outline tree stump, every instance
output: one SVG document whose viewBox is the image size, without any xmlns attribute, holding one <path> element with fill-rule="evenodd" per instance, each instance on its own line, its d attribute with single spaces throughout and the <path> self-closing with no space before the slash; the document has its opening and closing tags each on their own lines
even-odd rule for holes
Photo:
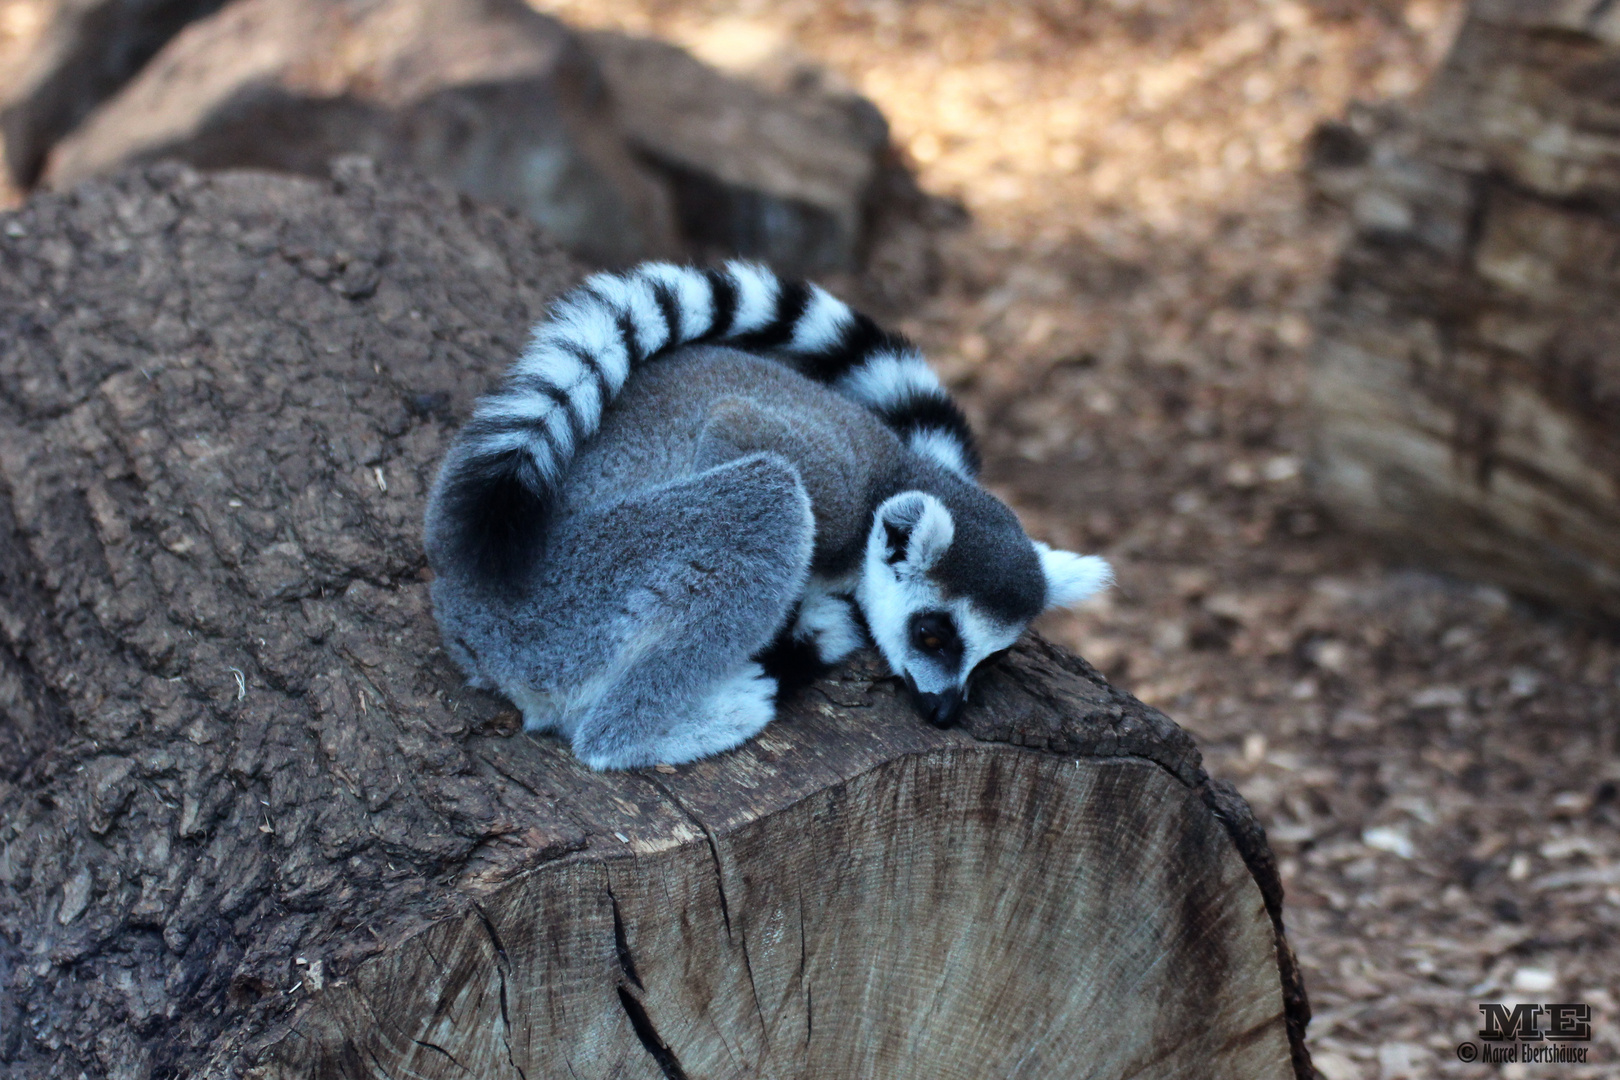
<svg viewBox="0 0 1620 1080">
<path fill-rule="evenodd" d="M 553 740 L 522 735 L 506 703 L 466 688 L 437 645 L 419 540 L 422 498 L 454 423 L 505 366 L 543 305 L 579 272 L 525 221 L 350 160 L 328 182 L 160 166 L 35 199 L 0 227 L 0 976 L 0 1073 L 12 1078 L 323 1077 L 1310 1077 L 1302 1033 L 1309 1011 L 1281 926 L 1281 891 L 1264 836 L 1235 792 L 1205 776 L 1191 740 L 1159 713 L 1107 686 L 1085 662 L 1031 638 L 988 673 L 960 731 L 924 725 L 868 656 L 788 702 L 780 719 L 742 750 L 689 766 L 596 775 Z"/>
<path fill-rule="evenodd" d="M 1315 488 L 1342 519 L 1411 555 L 1575 608 L 1620 616 L 1620 93 L 1620 9 L 1602 1 L 1476 0 L 1445 64 L 1412 108 L 1360 109 L 1349 122 L 1319 129 L 1311 162 L 1319 187 L 1351 207 L 1354 230 L 1321 318 L 1310 383 L 1316 417 Z"/>
</svg>

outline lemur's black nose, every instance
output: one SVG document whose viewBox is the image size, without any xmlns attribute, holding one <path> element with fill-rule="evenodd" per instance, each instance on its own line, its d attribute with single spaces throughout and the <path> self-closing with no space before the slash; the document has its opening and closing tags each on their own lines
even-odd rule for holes
<svg viewBox="0 0 1620 1080">
<path fill-rule="evenodd" d="M 930 724 L 940 728 L 949 728 L 956 724 L 965 700 L 965 694 L 956 688 L 952 688 L 940 694 L 917 692 L 916 697 L 917 707 Z"/>
</svg>

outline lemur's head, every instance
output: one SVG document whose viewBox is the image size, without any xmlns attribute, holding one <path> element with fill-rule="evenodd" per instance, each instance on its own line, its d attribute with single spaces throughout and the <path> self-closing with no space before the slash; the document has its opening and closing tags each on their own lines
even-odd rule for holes
<svg viewBox="0 0 1620 1080">
<path fill-rule="evenodd" d="M 1078 603 L 1107 586 L 1113 575 L 1104 559 L 1052 549 L 1029 539 L 1009 508 L 974 486 L 968 499 L 951 498 L 956 513 L 939 496 L 917 489 L 896 494 L 878 506 L 867 544 L 857 598 L 874 640 L 893 672 L 906 680 L 926 717 L 938 726 L 949 726 L 962 708 L 973 671 L 986 657 L 1010 647 L 1042 610 Z"/>
</svg>

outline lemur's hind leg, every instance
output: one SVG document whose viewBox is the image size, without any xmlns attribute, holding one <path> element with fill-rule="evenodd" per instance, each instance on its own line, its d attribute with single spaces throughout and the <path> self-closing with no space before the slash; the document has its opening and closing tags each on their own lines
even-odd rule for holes
<svg viewBox="0 0 1620 1080">
<path fill-rule="evenodd" d="M 594 525 L 613 533 L 612 548 L 647 553 L 637 561 L 636 580 L 621 582 L 614 600 L 636 611 L 638 624 L 612 662 L 601 691 L 572 728 L 575 753 L 595 769 L 606 769 L 688 761 L 734 747 L 758 732 L 773 717 L 776 686 L 750 658 L 774 638 L 803 589 L 813 548 L 814 524 L 808 499 L 795 469 L 778 455 L 759 453 L 735 460 L 605 510 Z"/>
</svg>

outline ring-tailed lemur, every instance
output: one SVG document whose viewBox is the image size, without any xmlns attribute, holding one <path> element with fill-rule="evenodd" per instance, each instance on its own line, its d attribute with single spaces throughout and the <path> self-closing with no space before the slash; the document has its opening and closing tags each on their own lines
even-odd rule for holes
<svg viewBox="0 0 1620 1080">
<path fill-rule="evenodd" d="M 1110 581 L 1106 562 L 1034 544 L 1006 506 L 975 483 L 978 460 L 966 422 L 915 348 L 815 286 L 780 281 L 761 267 L 735 262 L 715 271 L 647 263 L 626 274 L 597 274 L 556 303 L 497 392 L 482 398 L 446 457 L 429 501 L 425 528 L 435 610 L 448 649 L 476 685 L 500 690 L 522 710 L 527 730 L 561 730 L 587 764 L 599 770 L 688 761 L 737 746 L 772 719 L 778 684 L 759 663 L 770 647 L 809 649 L 822 664 L 841 660 L 870 636 L 895 674 L 905 678 L 930 721 L 953 722 L 977 664 L 1012 643 L 1043 608 L 1079 602 Z"/>
</svg>

